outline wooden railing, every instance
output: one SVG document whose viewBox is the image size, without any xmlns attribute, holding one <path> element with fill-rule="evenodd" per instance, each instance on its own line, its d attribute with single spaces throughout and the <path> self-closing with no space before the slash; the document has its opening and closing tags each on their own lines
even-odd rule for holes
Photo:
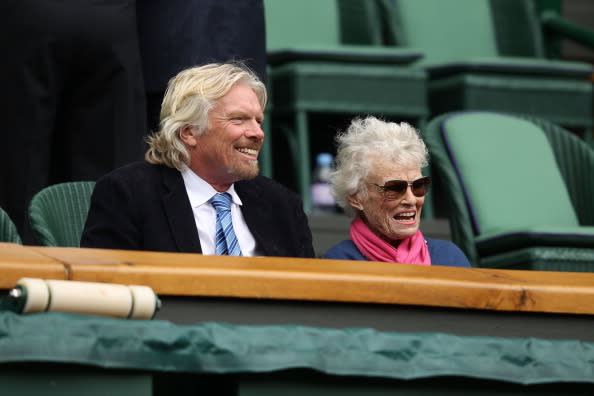
<svg viewBox="0 0 594 396">
<path fill-rule="evenodd" d="M 374 262 L 268 257 L 246 257 L 206 256 L 195 254 L 94 249 L 42 247 L 0 243 L 0 289 L 12 288 L 21 277 L 147 285 L 160 295 L 230 297 L 268 299 L 396 304 L 492 310 L 578 314 L 594 314 L 594 274 L 558 272 L 430 267 Z"/>
</svg>

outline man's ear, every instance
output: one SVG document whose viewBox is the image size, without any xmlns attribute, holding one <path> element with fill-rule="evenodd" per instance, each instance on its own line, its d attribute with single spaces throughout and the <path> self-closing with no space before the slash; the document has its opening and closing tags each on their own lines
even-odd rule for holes
<svg viewBox="0 0 594 396">
<path fill-rule="evenodd" d="M 358 211 L 363 211 L 363 206 L 360 201 L 360 198 L 358 193 L 354 194 L 349 195 L 348 200 L 350 205 L 356 209 L 360 210 Z"/>
<path fill-rule="evenodd" d="M 197 140 L 193 129 L 194 127 L 190 125 L 187 125 L 183 127 L 179 130 L 180 138 L 186 145 L 192 147 L 196 146 L 197 142 Z"/>
</svg>

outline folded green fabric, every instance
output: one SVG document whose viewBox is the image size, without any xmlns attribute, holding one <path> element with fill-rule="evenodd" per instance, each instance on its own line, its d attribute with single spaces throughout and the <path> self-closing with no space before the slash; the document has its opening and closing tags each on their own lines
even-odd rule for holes
<svg viewBox="0 0 594 396">
<path fill-rule="evenodd" d="M 49 313 L 26 315 L 3 312 L 0 316 L 0 363 L 31 362 L 45 362 L 86 364 L 104 368 L 135 369 L 170 372 L 214 373 L 267 372 L 292 368 L 310 368 L 327 374 L 409 379 L 443 376 L 462 376 L 527 384 L 559 382 L 594 382 L 594 344 L 574 340 L 554 341 L 531 338 L 466 337 L 437 333 L 423 333 L 409 334 L 382 332 L 367 328 L 333 329 L 291 325 L 275 326 L 255 326 L 208 323 L 181 326 L 167 321 L 123 320 L 75 314 Z"/>
</svg>

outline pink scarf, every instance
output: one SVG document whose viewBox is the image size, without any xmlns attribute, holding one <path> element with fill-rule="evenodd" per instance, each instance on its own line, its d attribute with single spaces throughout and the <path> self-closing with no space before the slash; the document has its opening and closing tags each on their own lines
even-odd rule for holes
<svg viewBox="0 0 594 396">
<path fill-rule="evenodd" d="M 402 240 L 399 245 L 395 247 L 377 236 L 364 222 L 358 215 L 352 222 L 350 228 L 350 236 L 357 247 L 363 254 L 367 258 L 372 261 L 392 262 L 422 265 L 428 266 L 431 265 L 431 261 L 426 242 L 421 232 L 419 231 L 411 237 Z"/>
</svg>

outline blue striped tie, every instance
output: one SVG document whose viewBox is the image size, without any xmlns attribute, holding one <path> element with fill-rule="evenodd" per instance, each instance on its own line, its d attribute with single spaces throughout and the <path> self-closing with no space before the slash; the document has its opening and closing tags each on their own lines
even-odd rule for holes
<svg viewBox="0 0 594 396">
<path fill-rule="evenodd" d="M 227 193 L 217 193 L 208 201 L 212 204 L 216 211 L 216 240 L 215 255 L 226 255 L 241 256 L 241 250 L 233 229 L 231 211 L 231 196 Z"/>
</svg>

